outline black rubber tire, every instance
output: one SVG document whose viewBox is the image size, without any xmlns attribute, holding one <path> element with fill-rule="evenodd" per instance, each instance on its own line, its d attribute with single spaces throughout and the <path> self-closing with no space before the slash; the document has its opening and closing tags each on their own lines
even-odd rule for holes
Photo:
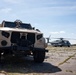
<svg viewBox="0 0 76 75">
<path fill-rule="evenodd" d="M 45 57 L 45 51 L 34 51 L 33 54 L 34 62 L 41 63 L 44 61 Z"/>
<path fill-rule="evenodd" d="M 63 45 L 60 45 L 61 48 Z"/>
<path fill-rule="evenodd" d="M 0 63 L 1 61 L 1 51 L 0 53 Z"/>
<path fill-rule="evenodd" d="M 70 45 L 67 46 L 70 47 Z"/>
</svg>

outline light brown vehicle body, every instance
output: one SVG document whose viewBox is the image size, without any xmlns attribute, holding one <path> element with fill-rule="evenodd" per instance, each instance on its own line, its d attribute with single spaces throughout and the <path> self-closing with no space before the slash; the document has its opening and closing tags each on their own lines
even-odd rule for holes
<svg viewBox="0 0 76 75">
<path fill-rule="evenodd" d="M 0 58 L 2 54 L 7 55 L 9 53 L 13 53 L 10 55 L 15 54 L 30 55 L 32 54 L 30 53 L 33 53 L 34 61 L 39 62 L 43 62 L 45 57 L 45 52 L 46 52 L 48 51 L 44 49 L 48 46 L 47 45 L 45 42 L 45 38 L 43 37 L 43 33 L 42 33 L 39 31 L 32 28 L 30 24 L 26 24 L 18 21 L 14 22 L 3 21 L 1 25 L 0 26 Z"/>
</svg>

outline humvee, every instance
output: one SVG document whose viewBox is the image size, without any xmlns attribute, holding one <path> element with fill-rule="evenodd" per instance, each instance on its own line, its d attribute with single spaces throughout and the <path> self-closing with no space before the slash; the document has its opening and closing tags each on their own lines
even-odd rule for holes
<svg viewBox="0 0 76 75">
<path fill-rule="evenodd" d="M 39 29 L 35 29 L 35 28 L 31 26 L 31 24 L 26 23 L 22 23 L 22 21 L 18 20 L 17 20 L 13 22 L 7 21 L 3 21 L 1 25 L 0 23 L 0 62 L 1 60 L 1 56 L 7 55 L 6 56 L 10 54 L 11 55 L 26 55 L 24 56 L 32 55 L 34 59 L 35 62 L 39 62 L 40 63 L 44 61 L 45 57 L 45 53 L 49 51 L 47 50 L 46 49 L 47 45 L 45 41 L 45 38 L 43 37 L 43 33 L 41 33 Z"/>
</svg>

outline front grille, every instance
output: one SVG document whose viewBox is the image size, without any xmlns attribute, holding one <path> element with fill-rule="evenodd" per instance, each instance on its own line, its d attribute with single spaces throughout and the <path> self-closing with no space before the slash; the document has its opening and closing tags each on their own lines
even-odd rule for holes
<svg viewBox="0 0 76 75">
<path fill-rule="evenodd" d="M 27 35 L 22 36 L 20 32 L 12 32 L 11 37 L 11 43 L 14 43 L 20 46 L 24 46 L 23 47 L 31 45 L 35 43 L 35 34 L 33 33 L 24 33 L 28 35 L 26 36 Z"/>
</svg>

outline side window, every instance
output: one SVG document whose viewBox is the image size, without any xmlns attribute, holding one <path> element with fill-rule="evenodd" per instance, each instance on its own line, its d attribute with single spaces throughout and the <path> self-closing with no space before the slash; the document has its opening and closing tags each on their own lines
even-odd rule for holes
<svg viewBox="0 0 76 75">
<path fill-rule="evenodd" d="M 37 40 L 38 40 L 44 36 L 42 34 L 38 34 L 40 35 L 37 35 Z"/>
</svg>

